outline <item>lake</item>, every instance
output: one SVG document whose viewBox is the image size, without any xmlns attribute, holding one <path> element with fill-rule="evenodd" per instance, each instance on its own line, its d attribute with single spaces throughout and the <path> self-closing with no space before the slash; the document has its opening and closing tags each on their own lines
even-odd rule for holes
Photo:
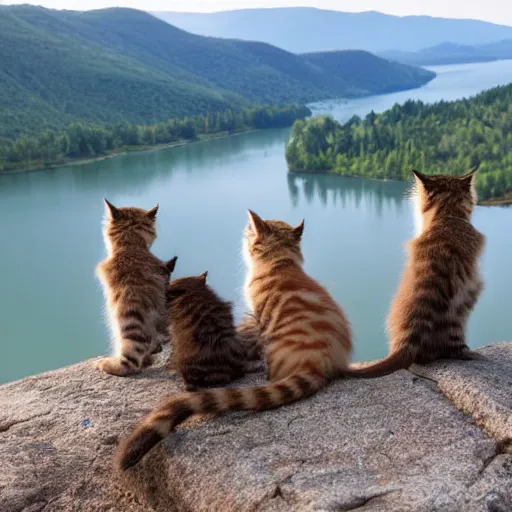
<svg viewBox="0 0 512 512">
<path fill-rule="evenodd" d="M 329 289 L 351 318 L 355 339 L 354 360 L 373 359 L 387 354 L 385 318 L 404 265 L 404 244 L 413 234 L 412 208 L 406 197 L 408 184 L 320 175 L 288 176 L 284 155 L 289 129 L 250 133 L 186 145 L 159 152 L 135 153 L 80 166 L 0 176 L 0 230 L 4 240 L 0 258 L 0 315 L 1 335 L 0 382 L 6 382 L 106 353 L 109 349 L 109 336 L 103 318 L 103 295 L 94 274 L 96 264 L 105 256 L 101 232 L 104 196 L 117 205 L 135 205 L 148 208 L 160 201 L 159 234 L 153 252 L 164 259 L 179 255 L 175 277 L 208 272 L 208 280 L 224 298 L 235 301 L 238 315 L 243 310 L 241 289 L 245 273 L 239 250 L 248 207 L 267 218 L 280 218 L 295 224 L 305 217 L 304 251 L 307 271 Z M 512 316 L 510 312 L 512 277 L 510 270 L 512 207 L 477 207 L 473 223 L 488 237 L 482 266 L 487 287 L 469 324 L 469 342 L 473 347 L 512 338 Z M 512 61 L 435 68 L 439 77 L 420 89 L 351 101 L 317 104 L 315 111 L 328 111 L 340 120 L 387 108 L 409 98 L 433 101 L 471 95 L 491 86 L 512 82 Z"/>
</svg>

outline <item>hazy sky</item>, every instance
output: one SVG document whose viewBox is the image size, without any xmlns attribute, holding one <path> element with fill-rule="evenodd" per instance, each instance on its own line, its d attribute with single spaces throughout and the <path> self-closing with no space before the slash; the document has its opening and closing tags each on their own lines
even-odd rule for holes
<svg viewBox="0 0 512 512">
<path fill-rule="evenodd" d="M 234 0 L 82 0 L 41 0 L 37 1 L 23 0 L 0 0 L 0 4 L 25 3 L 32 3 L 54 8 L 63 8 L 79 10 L 93 9 L 119 5 L 136 8 L 143 10 L 166 10 L 208 12 L 223 10 L 259 7 L 294 6 L 299 5 L 346 11 L 358 12 L 368 10 L 374 10 L 397 15 L 423 14 L 446 17 L 480 19 L 508 25 L 512 25 L 512 0 L 428 0 L 362 0 Z"/>
</svg>

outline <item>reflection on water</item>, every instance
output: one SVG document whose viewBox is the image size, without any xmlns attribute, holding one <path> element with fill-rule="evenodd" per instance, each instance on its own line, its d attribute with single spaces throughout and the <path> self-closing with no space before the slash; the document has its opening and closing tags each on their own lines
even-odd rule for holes
<svg viewBox="0 0 512 512">
<path fill-rule="evenodd" d="M 305 174 L 288 173 L 287 177 L 289 194 L 294 208 L 300 208 L 301 202 L 301 189 L 303 198 L 309 205 L 317 201 L 325 207 L 330 206 L 345 207 L 348 202 L 353 202 L 358 209 L 364 197 L 365 203 L 375 208 L 377 216 L 381 216 L 384 208 L 389 209 L 392 205 L 398 213 L 402 213 L 404 206 L 404 198 L 406 194 L 403 182 L 389 182 L 356 178 L 341 178 L 337 176 L 311 173 Z"/>
<path fill-rule="evenodd" d="M 285 147 L 289 137 L 290 129 L 259 131 L 174 147 L 167 150 L 134 152 L 87 164 L 73 165 L 70 172 L 63 173 L 61 168 L 25 173 L 6 174 L 1 176 L 0 195 L 11 197 L 17 194 L 24 196 L 37 193 L 41 186 L 50 187 L 57 192 L 63 193 L 75 191 L 87 192 L 102 189 L 109 196 L 130 193 L 136 188 L 142 193 L 145 187 L 151 187 L 155 180 L 170 178 L 174 170 L 191 174 L 203 173 L 227 166 L 242 166 L 257 155 L 261 158 Z"/>
</svg>

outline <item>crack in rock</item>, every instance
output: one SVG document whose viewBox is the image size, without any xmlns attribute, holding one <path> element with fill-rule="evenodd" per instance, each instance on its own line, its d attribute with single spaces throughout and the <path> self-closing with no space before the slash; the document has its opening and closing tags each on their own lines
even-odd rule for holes
<svg viewBox="0 0 512 512">
<path fill-rule="evenodd" d="M 287 425 L 288 429 L 292 423 L 298 419 L 302 418 L 300 417 L 302 416 L 299 415 L 295 416 L 288 421 Z"/>
<path fill-rule="evenodd" d="M 2 424 L 0 424 L 0 433 L 2 433 L 6 432 L 14 426 L 32 421 L 32 420 L 49 415 L 52 411 L 47 411 L 43 413 L 42 413 L 20 420 L 16 420 L 8 421 Z"/>
<path fill-rule="evenodd" d="M 398 491 L 400 489 L 390 489 L 371 493 L 365 496 L 354 496 L 350 498 L 344 503 L 339 503 L 335 505 L 329 509 L 333 512 L 343 512 L 356 510 L 362 508 L 375 499 L 385 496 L 394 492 Z"/>
<path fill-rule="evenodd" d="M 485 458 L 475 477 L 467 484 L 467 488 L 474 486 L 480 479 L 483 475 L 487 469 L 494 461 L 497 457 L 506 453 L 507 453 L 507 443 L 497 442 L 495 446 L 492 454 Z"/>
<path fill-rule="evenodd" d="M 273 492 L 270 497 L 272 499 L 279 498 L 277 497 L 284 499 L 284 497 L 280 484 L 277 484 Z"/>
</svg>

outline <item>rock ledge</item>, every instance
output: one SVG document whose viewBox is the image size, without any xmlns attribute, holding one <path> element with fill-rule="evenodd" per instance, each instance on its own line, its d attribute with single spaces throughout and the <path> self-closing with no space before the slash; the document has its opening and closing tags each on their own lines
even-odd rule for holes
<svg viewBox="0 0 512 512">
<path fill-rule="evenodd" d="M 156 367 L 135 378 L 116 378 L 95 371 L 91 361 L 0 386 L 0 454 L 3 466 L 0 475 L 0 512 L 103 511 L 221 511 L 226 512 L 259 511 L 399 511 L 429 512 L 434 511 L 511 512 L 512 504 L 512 343 L 500 343 L 480 349 L 488 360 L 469 362 L 441 362 L 369 381 L 339 380 L 312 398 L 278 410 L 258 414 L 240 413 L 205 421 L 201 418 L 191 421 L 151 453 L 139 467 L 122 477 L 114 473 L 111 460 L 120 435 L 126 432 L 165 395 L 182 390 L 180 382 Z M 243 385 L 264 381 L 261 375 L 244 380 Z"/>
</svg>

